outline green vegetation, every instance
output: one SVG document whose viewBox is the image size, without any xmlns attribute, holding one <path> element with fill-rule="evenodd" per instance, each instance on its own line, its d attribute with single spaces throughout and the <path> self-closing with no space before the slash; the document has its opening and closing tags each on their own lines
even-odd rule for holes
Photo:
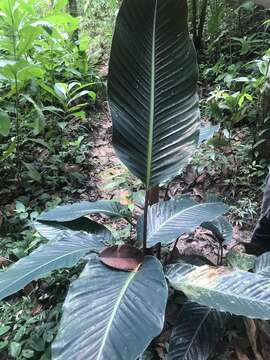
<svg viewBox="0 0 270 360">
<path fill-rule="evenodd" d="M 262 189 L 270 160 L 269 139 L 270 10 L 252 1 L 180 0 L 130 0 L 90 1 L 0 0 L 0 176 L 2 181 L 0 195 L 0 359 L 96 359 L 139 360 L 220 359 L 267 357 L 257 319 L 270 320 L 269 281 L 270 256 L 249 245 L 251 233 L 259 216 Z M 261 345 L 256 347 L 250 339 L 248 323 L 256 326 Z M 112 143 L 119 159 L 120 163 L 111 150 Z M 114 32 L 115 20 L 121 5 Z M 106 92 L 110 110 L 108 114 Z M 195 49 L 189 35 L 193 37 Z"/>
</svg>

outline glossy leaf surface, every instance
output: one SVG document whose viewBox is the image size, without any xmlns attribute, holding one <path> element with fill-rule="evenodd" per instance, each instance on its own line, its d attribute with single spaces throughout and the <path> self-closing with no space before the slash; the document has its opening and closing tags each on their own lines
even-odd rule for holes
<svg viewBox="0 0 270 360">
<path fill-rule="evenodd" d="M 183 291 L 188 298 L 202 305 L 208 306 L 217 310 L 251 318 L 270 319 L 270 279 L 266 277 L 248 272 L 239 270 L 235 270 L 224 267 L 217 268 L 206 265 L 198 267 L 183 263 L 169 266 L 166 271 L 166 275 L 172 287 L 178 290 Z"/>
<path fill-rule="evenodd" d="M 82 231 L 99 236 L 103 242 L 110 242 L 113 238 L 112 233 L 104 226 L 100 224 L 85 217 L 83 217 L 72 221 L 62 222 L 53 222 L 55 221 L 47 222 L 49 221 L 41 222 L 37 221 L 33 224 L 36 230 L 45 238 L 49 240 L 55 240 L 56 238 L 60 238 L 64 234 L 68 232 L 71 236 L 74 232 Z"/>
<path fill-rule="evenodd" d="M 159 334 L 163 328 L 165 308 L 167 300 L 168 292 L 161 264 L 156 258 L 148 256 L 138 272 L 125 272 L 111 269 L 102 264 L 98 259 L 94 259 L 89 262 L 80 276 L 72 285 L 64 304 L 64 311 L 58 335 L 52 347 L 52 359 L 57 360 L 75 359 L 86 360 L 136 360 L 145 349 L 153 338 Z"/>
<path fill-rule="evenodd" d="M 51 210 L 46 211 L 41 214 L 37 220 L 42 221 L 51 221 L 62 222 L 71 221 L 87 215 L 92 214 L 101 213 L 110 216 L 116 217 L 120 217 L 127 216 L 128 210 L 127 206 L 122 205 L 118 202 L 107 200 L 99 200 L 101 201 L 92 202 L 84 201 L 76 203 L 59 206 Z"/>
<path fill-rule="evenodd" d="M 161 244 L 168 244 L 175 240 L 184 233 L 189 233 L 206 221 L 210 221 L 214 219 L 229 210 L 228 208 L 224 203 L 220 202 L 198 203 L 187 197 L 177 199 L 172 199 L 149 207 L 148 214 L 148 227 L 147 240 L 148 246 L 154 246 L 156 243 L 161 242 Z M 142 241 L 143 233 L 143 216 L 139 220 L 137 228 L 138 234 L 138 240 Z"/>
<path fill-rule="evenodd" d="M 69 234 L 57 241 L 43 245 L 26 257 L 21 259 L 5 271 L 0 272 L 0 300 L 20 290 L 32 281 L 45 275 L 54 270 L 65 267 L 73 267 L 81 258 L 92 250 L 98 251 L 102 250 L 104 246 L 99 239 L 92 235 L 77 233 L 79 234 L 70 236 Z"/>
<path fill-rule="evenodd" d="M 117 19 L 112 46 L 109 69 L 108 90 L 109 102 L 113 123 L 113 143 L 118 156 L 134 175 L 141 179 L 148 189 L 176 175 L 187 163 L 197 145 L 199 138 L 199 112 L 197 90 L 197 63 L 195 50 L 188 33 L 187 12 L 187 0 L 124 0 Z"/>
<path fill-rule="evenodd" d="M 218 342 L 223 335 L 224 327 L 224 323 L 226 318 L 226 314 L 217 311 L 208 307 L 192 302 L 186 302 L 181 309 L 181 311 L 172 332 L 169 348 L 168 360 L 207 360 L 215 349 Z"/>
</svg>

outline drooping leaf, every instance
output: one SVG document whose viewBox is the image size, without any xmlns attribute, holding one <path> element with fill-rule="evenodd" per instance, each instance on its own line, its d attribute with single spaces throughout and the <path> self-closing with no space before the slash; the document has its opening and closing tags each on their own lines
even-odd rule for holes
<svg viewBox="0 0 270 360">
<path fill-rule="evenodd" d="M 245 271 L 231 269 L 224 267 L 213 267 L 206 265 L 198 267 L 183 263 L 168 266 L 166 270 L 166 275 L 172 287 L 178 290 L 183 291 L 190 300 L 195 301 L 200 304 L 214 308 L 219 311 L 228 312 L 237 315 L 245 316 L 251 318 L 270 319 L 270 279 L 266 277 Z"/>
<path fill-rule="evenodd" d="M 215 349 L 218 342 L 222 336 L 224 331 L 224 323 L 226 319 L 226 314 L 217 311 L 208 307 L 192 302 L 186 302 L 181 309 L 181 311 L 172 332 L 169 347 L 168 360 L 207 360 Z"/>
<path fill-rule="evenodd" d="M 108 242 L 112 241 L 113 237 L 111 232 L 105 226 L 100 224 L 85 217 L 82 217 L 72 221 L 63 222 L 37 221 L 33 224 L 36 230 L 45 238 L 49 240 L 53 240 L 60 237 L 64 235 L 63 234 L 67 232 L 71 234 L 75 232 L 82 231 L 99 236 L 103 242 Z"/>
<path fill-rule="evenodd" d="M 36 250 L 26 257 L 21 259 L 5 271 L 0 272 L 0 300 L 20 290 L 33 280 L 41 277 L 54 270 L 64 267 L 72 267 L 85 255 L 91 251 L 101 251 L 104 247 L 100 239 L 93 235 L 79 233 L 71 235 L 67 233 L 67 236 L 64 237 L 57 241 L 42 245 Z"/>
<path fill-rule="evenodd" d="M 204 222 L 200 225 L 205 229 L 209 230 L 217 237 L 218 241 L 224 245 L 228 245 L 231 241 L 233 237 L 233 228 L 229 221 L 224 217 L 220 216 L 210 222 Z"/>
<path fill-rule="evenodd" d="M 100 254 L 100 260 L 105 264 L 111 267 L 119 270 L 130 271 L 138 270 L 139 266 L 143 263 L 144 256 L 141 250 L 137 248 L 127 244 L 119 246 L 115 245 L 107 248 L 103 250 Z"/>
<path fill-rule="evenodd" d="M 128 207 L 121 204 L 117 202 L 108 200 L 99 200 L 101 201 L 92 202 L 84 201 L 76 203 L 59 206 L 51 210 L 43 212 L 38 219 L 40 221 L 51 221 L 62 222 L 71 221 L 90 214 L 101 213 L 109 216 L 118 217 L 124 217 L 128 215 Z"/>
<path fill-rule="evenodd" d="M 263 254 L 256 258 L 254 268 L 254 272 L 260 275 L 262 275 L 270 278 L 270 252 L 267 252 Z"/>
<path fill-rule="evenodd" d="M 52 347 L 52 359 L 63 360 L 69 359 L 92 360 L 110 360 L 114 359 L 121 360 L 136 360 L 146 348 L 152 339 L 160 333 L 163 327 L 165 307 L 167 301 L 168 291 L 161 264 L 155 257 L 147 257 L 138 272 L 125 272 L 111 269 L 106 267 L 98 259 L 91 260 L 86 266 L 80 277 L 72 285 L 64 304 L 64 309 L 59 332 Z"/>
<path fill-rule="evenodd" d="M 149 207 L 148 214 L 148 229 L 147 238 L 148 246 L 153 246 L 159 242 L 162 244 L 168 244 L 175 240 L 181 235 L 192 231 L 204 222 L 212 220 L 229 210 L 228 208 L 223 202 L 198 203 L 187 197 L 176 199 L 172 199 Z M 138 240 L 142 242 L 143 232 L 143 217 L 141 217 L 138 222 L 137 230 L 138 232 Z"/>
<path fill-rule="evenodd" d="M 193 44 L 188 34 L 187 7 L 186 0 L 125 0 L 119 12 L 113 39 L 109 69 L 108 90 L 109 101 L 113 123 L 113 143 L 118 156 L 134 175 L 143 181 L 148 189 L 176 175 L 187 163 L 197 145 L 199 138 L 199 116 L 198 99 L 196 86 L 197 80 L 197 68 L 196 55 Z"/>
<path fill-rule="evenodd" d="M 210 140 L 219 129 L 220 127 L 220 125 L 212 125 L 208 126 L 202 126 L 200 129 L 199 144 L 203 143 L 202 142 Z"/>
</svg>

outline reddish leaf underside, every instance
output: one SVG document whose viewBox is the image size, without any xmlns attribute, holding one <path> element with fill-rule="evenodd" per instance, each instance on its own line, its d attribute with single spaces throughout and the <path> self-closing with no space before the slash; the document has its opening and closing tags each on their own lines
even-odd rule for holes
<svg viewBox="0 0 270 360">
<path fill-rule="evenodd" d="M 109 247 L 105 249 L 99 254 L 101 262 L 108 266 L 118 270 L 129 271 L 133 271 L 139 268 L 143 261 L 144 257 L 142 251 L 137 248 L 127 244 L 120 246 L 116 245 Z"/>
</svg>

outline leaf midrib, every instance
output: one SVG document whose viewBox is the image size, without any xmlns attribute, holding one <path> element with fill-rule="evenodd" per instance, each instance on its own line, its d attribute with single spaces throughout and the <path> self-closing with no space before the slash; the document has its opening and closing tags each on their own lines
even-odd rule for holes
<svg viewBox="0 0 270 360">
<path fill-rule="evenodd" d="M 270 306 L 270 301 L 267 302 L 266 300 L 256 299 L 251 299 L 253 298 L 247 296 L 245 297 L 241 294 L 237 294 L 237 295 L 230 293 L 225 290 L 222 290 L 224 291 L 214 288 L 210 288 L 206 286 L 205 287 L 185 282 L 185 280 L 184 278 L 183 285 L 184 286 L 178 286 L 179 290 L 186 292 L 183 290 L 188 288 L 192 289 L 196 289 L 205 290 L 221 295 L 223 295 L 225 297 L 230 297 L 234 298 L 239 299 L 239 298 L 245 301 L 249 301 L 249 302 L 265 304 L 269 306 Z M 198 299 L 194 297 L 193 296 L 194 301 L 198 301 Z M 208 306 L 210 305 L 206 305 L 204 306 Z"/>
<path fill-rule="evenodd" d="M 205 203 L 201 204 L 195 204 L 185 209 L 181 210 L 173 215 L 163 222 L 154 233 L 150 234 L 148 240 L 150 243 L 151 239 L 155 238 L 162 229 L 167 226 L 168 223 L 172 221 L 172 220 L 176 218 L 181 214 L 181 215 L 197 207 L 202 207 L 206 205 L 213 204 L 220 204 L 218 203 Z"/>
<path fill-rule="evenodd" d="M 150 96 L 150 100 L 149 123 L 148 144 L 147 163 L 146 186 L 149 189 L 151 181 L 152 164 L 153 150 L 153 134 L 154 124 L 155 102 L 155 68 L 156 46 L 156 31 L 157 9 L 157 0 L 155 2 L 155 6 L 153 20 L 152 39 L 152 43 L 151 66 L 151 79 Z"/>
<path fill-rule="evenodd" d="M 125 294 L 131 282 L 137 273 L 138 272 L 131 272 L 127 279 L 126 280 L 120 292 L 117 300 L 115 304 L 106 329 L 103 338 L 96 360 L 100 360 L 102 355 L 103 350 L 106 343 L 107 337 L 108 339 L 109 334 L 112 324 L 117 312 L 120 305 L 121 305 L 121 301 Z"/>
<path fill-rule="evenodd" d="M 14 281 L 6 287 L 4 289 L 5 291 L 11 287 L 17 282 L 21 281 L 28 276 L 33 272 L 37 271 L 43 267 L 44 267 L 55 261 L 59 260 L 65 257 L 78 253 L 83 251 L 83 249 L 81 248 L 70 252 L 60 256 L 49 261 L 44 264 L 41 265 L 23 275 L 20 279 L 16 278 L 15 281 Z M 86 252 L 90 250 L 92 248 L 90 247 L 87 249 L 85 249 Z M 38 275 L 39 276 L 45 275 L 43 274 L 45 273 Z M 9 296 L 10 295 L 5 295 L 5 297 Z M 24 285 L 20 288 L 21 289 Z M 16 264 L 17 263 L 13 264 L 16 265 Z M 19 291 L 19 290 L 20 289 L 16 290 Z M 2 298 L 1 295 L 0 298 Z M 8 269 L 7 272 L 9 271 Z M 52 271 L 51 269 L 50 271 Z"/>
</svg>

